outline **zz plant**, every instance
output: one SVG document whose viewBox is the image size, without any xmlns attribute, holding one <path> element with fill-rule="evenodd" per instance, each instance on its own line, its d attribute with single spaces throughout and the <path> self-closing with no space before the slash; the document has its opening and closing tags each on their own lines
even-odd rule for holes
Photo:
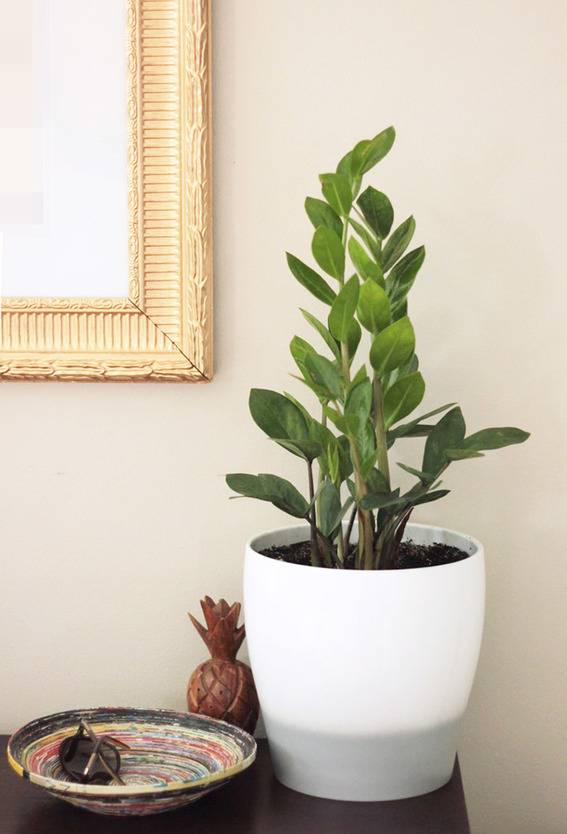
<svg viewBox="0 0 567 834">
<path fill-rule="evenodd" d="M 396 134 L 391 126 L 372 139 L 361 141 L 341 159 L 335 172 L 320 175 L 323 199 L 307 197 L 304 209 L 315 229 L 312 242 L 312 256 L 327 278 L 292 254 L 286 254 L 290 272 L 303 287 L 329 308 L 326 324 L 303 308 L 302 314 L 323 342 L 326 354 L 296 335 L 289 346 L 300 377 L 320 402 L 320 417 L 314 417 L 293 395 L 262 389 L 251 389 L 249 403 L 252 419 L 277 444 L 306 462 L 308 497 L 287 480 L 272 474 L 228 474 L 227 485 L 239 495 L 267 501 L 294 517 L 305 519 L 310 524 L 311 564 L 339 568 L 352 563 L 351 550 L 355 548 L 354 567 L 360 569 L 394 569 L 403 532 L 414 507 L 444 497 L 450 490 L 441 489 L 441 476 L 452 462 L 483 456 L 482 452 L 526 441 L 529 433 L 513 427 L 488 428 L 467 435 L 462 411 L 454 402 L 404 422 L 423 400 L 425 386 L 415 351 L 415 333 L 408 315 L 407 296 L 426 257 L 423 245 L 407 251 L 416 227 L 412 216 L 393 229 L 394 211 L 388 196 L 370 185 L 360 194 L 362 179 L 391 149 Z M 421 470 L 398 462 L 398 466 L 415 477 L 415 484 L 404 493 L 393 483 L 389 452 L 399 438 L 426 437 Z M 357 355 L 363 331 L 369 333 L 367 361 L 357 366 Z M 358 541 L 351 545 L 353 524 L 358 518 Z M 443 414 L 435 423 L 430 419 Z"/>
</svg>

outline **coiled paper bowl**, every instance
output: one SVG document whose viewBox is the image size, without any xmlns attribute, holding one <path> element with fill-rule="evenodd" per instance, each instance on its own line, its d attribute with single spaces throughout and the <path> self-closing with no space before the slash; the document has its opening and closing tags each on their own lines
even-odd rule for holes
<svg viewBox="0 0 567 834">
<path fill-rule="evenodd" d="M 37 719 L 27 724 L 12 735 L 7 750 L 9 763 L 17 774 L 69 803 L 98 813 L 117 815 L 146 815 L 172 810 L 191 803 L 222 785 L 252 764 L 256 755 L 256 742 L 248 733 L 225 722 L 193 714 L 162 710 L 119 708 L 98 708 L 62 712 Z M 121 760 L 120 775 L 126 785 L 84 785 L 70 780 L 60 767 L 58 753 L 62 740 L 75 733 L 82 718 L 86 720 L 97 735 L 106 735 L 117 738 L 132 749 L 120 751 Z"/>
</svg>

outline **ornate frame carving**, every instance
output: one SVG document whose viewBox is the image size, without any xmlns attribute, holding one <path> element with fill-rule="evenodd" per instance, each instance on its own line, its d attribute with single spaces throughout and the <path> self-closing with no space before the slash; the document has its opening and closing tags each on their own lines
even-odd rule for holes
<svg viewBox="0 0 567 834">
<path fill-rule="evenodd" d="M 128 0 L 129 230 L 129 294 L 127 298 L 2 298 L 0 344 L 0 380 L 168 381 L 203 382 L 212 379 L 212 219 L 210 63 L 210 0 Z"/>
</svg>

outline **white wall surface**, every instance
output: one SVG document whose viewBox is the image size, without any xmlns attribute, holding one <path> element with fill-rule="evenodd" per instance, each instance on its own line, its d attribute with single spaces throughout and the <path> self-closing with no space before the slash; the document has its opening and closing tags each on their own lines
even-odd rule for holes
<svg viewBox="0 0 567 834">
<path fill-rule="evenodd" d="M 420 509 L 415 518 L 469 531 L 484 541 L 488 558 L 487 635 L 460 751 L 474 834 L 564 834 L 567 826 L 567 618 L 565 381 L 565 214 L 567 130 L 567 5 L 561 0 L 449 0 L 301 0 L 218 0 L 214 3 L 215 95 L 216 377 L 210 386 L 4 384 L 0 388 L 3 431 L 1 536 L 2 566 L 0 724 L 4 732 L 40 714 L 72 706 L 114 703 L 183 707 L 185 679 L 205 651 L 185 616 L 205 593 L 239 598 L 244 540 L 254 532 L 286 521 L 276 509 L 244 500 L 229 502 L 222 474 L 228 471 L 272 471 L 302 479 L 298 465 L 261 435 L 247 415 L 247 391 L 251 385 L 291 389 L 287 344 L 294 333 L 306 333 L 296 307 L 312 303 L 284 268 L 283 249 L 308 257 L 310 230 L 301 206 L 306 193 L 317 194 L 317 173 L 331 168 L 350 145 L 393 122 L 399 141 L 371 180 L 391 196 L 400 219 L 413 212 L 429 254 L 415 287 L 411 308 L 427 389 L 425 407 L 455 400 L 461 404 L 471 430 L 489 425 L 519 425 L 533 432 L 529 443 L 452 467 L 445 481 L 454 491 L 443 501 Z"/>
</svg>

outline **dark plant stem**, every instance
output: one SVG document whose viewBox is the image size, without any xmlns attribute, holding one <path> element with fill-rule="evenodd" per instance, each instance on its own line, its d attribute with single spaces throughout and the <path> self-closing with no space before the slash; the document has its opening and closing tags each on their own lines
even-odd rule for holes
<svg viewBox="0 0 567 834">
<path fill-rule="evenodd" d="M 350 539 L 352 532 L 353 527 L 356 516 L 357 508 L 354 506 L 351 513 L 348 524 L 344 539 L 344 558 L 347 558 L 350 545 Z"/>
<path fill-rule="evenodd" d="M 384 416 L 383 395 L 381 383 L 377 374 L 373 375 L 373 404 L 376 445 L 377 451 L 377 464 L 380 471 L 387 481 L 390 488 L 390 477 L 388 457 L 387 440 Z"/>
<path fill-rule="evenodd" d="M 313 467 L 311 461 L 307 461 L 308 475 L 308 480 L 309 496 L 311 507 L 308 519 L 310 526 L 311 556 L 312 565 L 316 567 L 321 566 L 321 561 L 317 536 L 316 515 L 314 501 L 315 492 L 314 487 Z"/>
</svg>

